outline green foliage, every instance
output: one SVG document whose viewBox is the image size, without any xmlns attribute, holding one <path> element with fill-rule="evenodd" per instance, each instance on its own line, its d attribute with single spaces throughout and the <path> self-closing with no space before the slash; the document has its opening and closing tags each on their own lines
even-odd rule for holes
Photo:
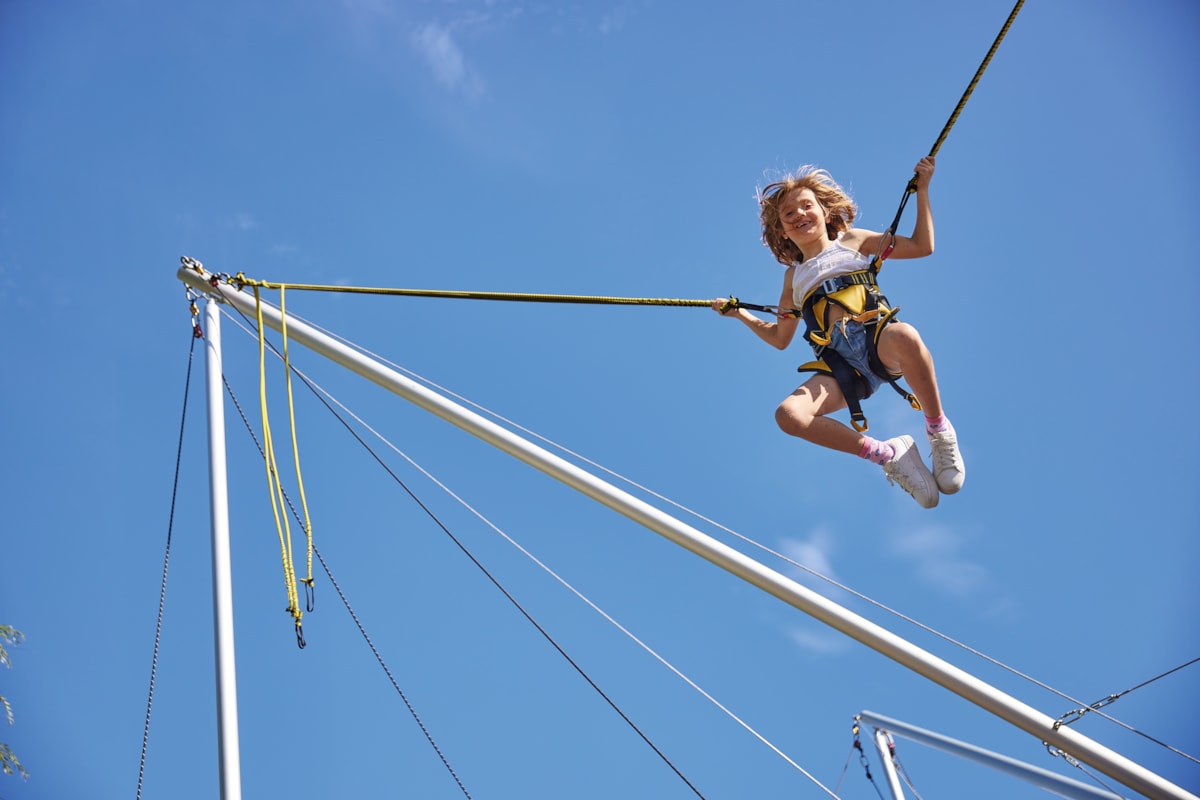
<svg viewBox="0 0 1200 800">
<path fill-rule="evenodd" d="M 19 645 L 25 637 L 19 630 L 7 625 L 0 625 L 0 666 L 11 668 L 7 647 Z M 23 778 L 28 779 L 27 772 L 9 745 L 0 742 L 0 770 L 7 775 L 19 774 Z M 5 716 L 9 725 L 13 724 L 14 719 L 11 707 L 6 698 L 0 695 L 0 704 L 3 708 Z"/>
<path fill-rule="evenodd" d="M 7 651 L 6 645 L 10 645 L 14 646 L 20 644 L 24 637 L 23 633 L 8 625 L 0 625 L 0 666 L 11 667 Z"/>
</svg>

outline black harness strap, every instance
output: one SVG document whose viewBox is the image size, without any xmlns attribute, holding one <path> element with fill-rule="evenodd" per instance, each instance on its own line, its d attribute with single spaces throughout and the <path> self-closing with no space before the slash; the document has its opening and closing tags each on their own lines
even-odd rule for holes
<svg viewBox="0 0 1200 800">
<path fill-rule="evenodd" d="M 862 410 L 860 401 L 869 397 L 872 392 L 868 381 L 855 369 L 849 364 L 841 354 L 831 348 L 824 348 L 818 356 L 828 367 L 841 390 L 851 417 L 852 424 L 856 431 L 863 432 L 868 429 L 868 422 Z"/>
</svg>

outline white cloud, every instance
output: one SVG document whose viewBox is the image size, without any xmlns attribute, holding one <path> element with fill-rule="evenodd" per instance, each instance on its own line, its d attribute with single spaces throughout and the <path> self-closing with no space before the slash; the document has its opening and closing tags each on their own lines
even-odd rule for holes
<svg viewBox="0 0 1200 800">
<path fill-rule="evenodd" d="M 449 89 L 463 91 L 471 95 L 477 95 L 482 89 L 482 82 L 469 67 L 462 51 L 453 38 L 449 28 L 433 23 L 429 23 L 420 28 L 413 34 L 412 41 L 417 50 L 432 70 L 435 78 L 439 83 Z"/>
<path fill-rule="evenodd" d="M 443 12 L 449 10 L 453 16 L 451 20 L 419 22 L 414 19 L 412 5 L 392 0 L 338 0 L 360 50 L 381 58 L 389 69 L 396 66 L 392 58 L 397 50 L 395 42 L 400 41 L 426 65 L 439 86 L 471 96 L 480 95 L 484 82 L 470 64 L 454 33 L 466 29 L 475 31 L 487 25 L 492 16 L 491 11 L 474 9 L 472 3 L 460 4 L 451 3 Z M 483 5 L 490 8 L 490 2 Z"/>
<path fill-rule="evenodd" d="M 243 212 L 235 214 L 229 223 L 231 227 L 241 231 L 247 231 L 257 228 L 257 223 L 253 216 L 247 213 Z"/>
<path fill-rule="evenodd" d="M 794 563 L 801 565 L 803 569 L 792 567 L 789 571 L 789 577 L 821 595 L 832 599 L 840 592 L 835 583 L 840 583 L 833 565 L 833 558 L 838 540 L 827 528 L 817 528 L 806 540 L 794 539 L 784 539 L 780 546 L 781 554 Z"/>
<path fill-rule="evenodd" d="M 600 20 L 598 29 L 601 34 L 606 35 L 620 30 L 625 27 L 627 20 L 626 8 L 617 8 L 604 13 Z"/>
<path fill-rule="evenodd" d="M 806 569 L 800 570 L 794 567 L 790 570 L 795 580 L 820 594 L 828 596 L 835 588 L 825 578 L 837 581 L 833 565 L 833 555 L 836 548 L 836 539 L 827 529 L 818 528 L 806 539 L 785 539 L 780 546 L 780 551 L 783 556 Z M 818 655 L 829 655 L 844 652 L 850 642 L 843 634 L 821 627 L 797 627 L 789 626 L 785 632 L 788 637 L 803 649 Z"/>
<path fill-rule="evenodd" d="M 419 29 L 414 35 L 413 40 L 418 49 L 432 68 L 437 79 L 445 85 L 452 88 L 462 81 L 466 73 L 464 61 L 461 51 L 453 40 L 448 29 L 431 23 Z"/>
<path fill-rule="evenodd" d="M 463 41 L 487 41 L 506 36 L 514 25 L 552 34 L 562 33 L 564 29 L 586 26 L 589 32 L 605 36 L 624 30 L 637 10 L 624 2 L 613 8 L 586 13 L 587 20 L 581 20 L 577 9 L 567 9 L 551 4 L 528 4 L 511 0 L 455 0 L 434 5 L 436 19 L 427 20 L 428 9 L 398 0 L 337 0 L 351 29 L 370 52 L 392 54 L 397 39 L 404 40 L 429 69 L 438 86 L 471 98 L 479 97 L 487 85 L 477 64 L 473 64 Z"/>
<path fill-rule="evenodd" d="M 851 640 L 843 634 L 835 631 L 829 630 L 793 628 L 788 634 L 792 641 L 804 649 L 819 655 L 830 655 L 845 652 L 851 645 Z"/>
<path fill-rule="evenodd" d="M 891 548 L 893 553 L 916 562 L 918 577 L 924 582 L 952 596 L 962 598 L 975 594 L 989 582 L 986 568 L 961 556 L 962 538 L 947 529 L 935 526 L 928 526 L 915 530 L 898 533 L 891 538 Z"/>
<path fill-rule="evenodd" d="M 826 530 L 817 529 L 807 541 L 792 539 L 784 540 L 781 546 L 781 552 L 790 559 L 824 576 L 833 577 L 832 555 L 835 545 L 833 538 Z"/>
</svg>

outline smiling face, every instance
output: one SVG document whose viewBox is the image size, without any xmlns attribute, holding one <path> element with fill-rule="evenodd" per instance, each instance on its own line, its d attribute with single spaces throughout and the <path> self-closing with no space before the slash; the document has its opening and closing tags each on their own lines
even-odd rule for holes
<svg viewBox="0 0 1200 800">
<path fill-rule="evenodd" d="M 783 266 L 802 262 L 805 258 L 801 243 L 812 254 L 814 248 L 819 251 L 831 240 L 848 230 L 857 215 L 857 210 L 852 200 L 825 170 L 807 166 L 761 189 L 759 193 L 760 219 L 763 241 Z"/>
<path fill-rule="evenodd" d="M 818 200 L 813 190 L 806 186 L 788 191 L 779 204 L 779 221 L 783 236 L 790 240 L 804 251 L 804 245 L 816 243 L 823 245 L 828 242 L 828 230 L 829 214 Z"/>
</svg>

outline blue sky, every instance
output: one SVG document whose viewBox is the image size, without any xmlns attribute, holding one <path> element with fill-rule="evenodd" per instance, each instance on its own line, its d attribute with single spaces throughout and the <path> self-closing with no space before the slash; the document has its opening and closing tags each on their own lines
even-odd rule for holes
<svg viewBox="0 0 1200 800">
<path fill-rule="evenodd" d="M 865 227 L 886 228 L 917 158 L 928 151 L 1012 6 L 1006 2 L 741 3 L 737 4 L 324 1 L 34 3 L 0 1 L 0 323 L 3 327 L 5 528 L 0 556 L 0 620 L 27 634 L 0 679 L 16 723 L 0 729 L 32 776 L 0 779 L 0 799 L 129 798 L 136 792 L 191 329 L 178 258 L 191 255 L 211 270 L 283 282 L 640 297 L 778 299 L 781 270 L 759 242 L 754 191 L 774 171 L 819 163 L 853 192 Z M 773 407 L 797 385 L 803 346 L 779 353 L 705 308 L 574 306 L 290 293 L 288 309 L 858 592 L 851 596 L 716 528 L 703 529 L 1052 716 L 1136 686 L 1199 656 L 1195 406 L 1197 334 L 1186 305 L 1196 221 L 1200 9 L 1182 0 L 1028 2 L 940 152 L 932 189 L 938 252 L 884 269 L 885 290 L 928 341 L 969 468 L 965 490 L 924 512 L 867 463 L 788 439 L 774 427 Z M 835 787 L 850 754 L 852 717 L 865 708 L 1088 781 L 1030 736 L 363 380 L 297 349 L 296 365 L 538 559 L 826 786 Z M 317 547 L 400 687 L 472 798 L 695 797 L 307 391 L 297 391 L 298 436 Z M 462 797 L 379 666 L 320 566 L 304 651 L 296 648 L 261 462 L 232 405 L 227 409 L 242 778 L 246 797 Z M 823 791 L 378 441 L 392 469 L 683 774 L 707 798 L 827 797 Z M 218 793 L 202 347 L 195 351 L 142 796 L 209 799 Z M 1200 754 L 1200 666 L 1191 666 L 1131 692 L 1074 728 L 1196 791 L 1200 767 L 1157 744 Z M 1042 797 L 1040 789 L 899 739 L 899 756 L 924 799 Z M 257 357 L 254 340 L 225 319 L 226 377 L 257 426 Z M 867 405 L 875 434 L 920 433 L 920 417 L 885 391 Z M 844 798 L 878 797 L 854 757 L 837 791 Z M 286 445 L 282 368 L 272 364 L 272 420 Z"/>
</svg>

